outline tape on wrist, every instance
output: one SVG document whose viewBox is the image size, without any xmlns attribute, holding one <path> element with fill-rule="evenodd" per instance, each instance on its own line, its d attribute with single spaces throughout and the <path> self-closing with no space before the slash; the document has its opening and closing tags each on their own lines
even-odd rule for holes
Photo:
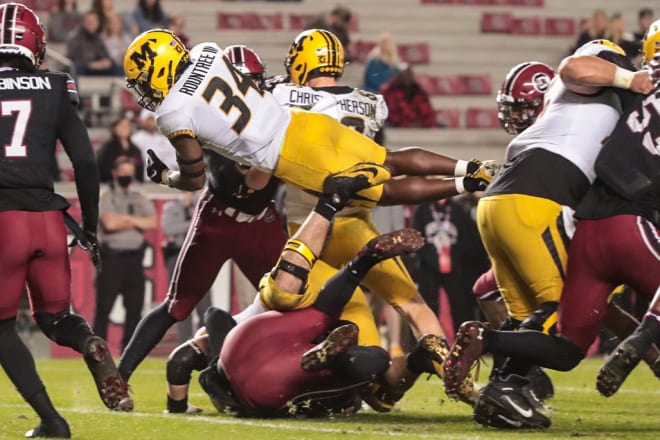
<svg viewBox="0 0 660 440">
<path fill-rule="evenodd" d="M 464 160 L 457 160 L 455 167 L 454 174 L 454 176 L 463 176 L 467 174 L 468 161 Z"/>
<path fill-rule="evenodd" d="M 310 267 L 313 266 L 317 258 L 316 256 L 308 246 L 299 240 L 295 239 L 289 239 L 285 246 L 285 250 L 287 250 L 295 252 L 302 256 L 308 263 Z"/>
<path fill-rule="evenodd" d="M 612 82 L 612 86 L 624 89 L 630 89 L 632 82 L 634 78 L 635 72 L 633 72 L 618 66 L 616 66 L 615 71 L 614 78 Z"/>
<path fill-rule="evenodd" d="M 454 180 L 455 184 L 458 194 L 462 194 L 466 192 L 466 190 L 464 186 L 464 177 L 460 177 L 455 179 Z"/>
</svg>

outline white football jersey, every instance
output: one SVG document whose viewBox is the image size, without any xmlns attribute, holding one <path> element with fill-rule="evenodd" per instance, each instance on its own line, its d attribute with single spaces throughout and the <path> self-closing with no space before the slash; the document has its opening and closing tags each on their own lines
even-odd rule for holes
<svg viewBox="0 0 660 440">
<path fill-rule="evenodd" d="M 260 90 L 249 80 L 241 75 L 222 54 L 221 48 L 214 43 L 207 42 L 196 45 L 190 52 L 192 64 L 182 75 L 156 110 L 156 119 L 161 132 L 168 137 L 178 134 L 189 134 L 197 138 L 203 148 L 210 149 L 242 164 L 255 166 L 270 173 L 275 169 L 286 130 L 291 118 L 290 111 L 280 106 L 271 94 Z"/>
<path fill-rule="evenodd" d="M 562 156 L 577 166 L 592 183 L 595 179 L 594 163 L 604 140 L 612 132 L 618 121 L 622 112 L 622 105 L 620 99 L 611 87 L 604 88 L 601 92 L 594 95 L 585 95 L 574 93 L 566 88 L 558 74 L 551 83 L 544 97 L 545 103 L 542 113 L 533 124 L 510 142 L 506 150 L 505 159 L 509 161 L 521 152 L 534 148 L 542 148 Z M 576 55 L 596 55 L 601 52 L 613 50 L 598 44 L 587 44 L 577 51 Z"/>
<path fill-rule="evenodd" d="M 272 92 L 280 105 L 299 108 L 328 115 L 348 126 L 373 139 L 375 135 L 383 126 L 388 115 L 387 106 L 382 96 L 347 86 L 338 86 L 319 88 L 315 88 L 293 84 L 278 84 Z M 317 198 L 287 183 L 285 202 L 287 221 L 301 224 L 316 204 Z M 348 207 L 339 212 L 338 216 L 349 216 L 363 209 Z"/>
</svg>

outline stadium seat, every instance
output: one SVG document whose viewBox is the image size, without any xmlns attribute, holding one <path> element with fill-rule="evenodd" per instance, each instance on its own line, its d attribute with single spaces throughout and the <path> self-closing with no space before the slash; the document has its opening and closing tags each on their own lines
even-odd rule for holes
<svg viewBox="0 0 660 440">
<path fill-rule="evenodd" d="M 401 44 L 397 46 L 399 56 L 402 61 L 412 64 L 428 64 L 430 61 L 430 48 L 428 43 L 422 42 L 423 43 Z"/>
<path fill-rule="evenodd" d="M 123 111 L 130 111 L 134 113 L 134 114 L 138 114 L 142 111 L 142 107 L 138 104 L 133 94 L 126 88 L 122 88 L 120 91 L 120 106 Z"/>
<path fill-rule="evenodd" d="M 468 108 L 466 111 L 466 128 L 483 129 L 500 128 L 500 124 L 497 115 L 497 108 Z"/>
<path fill-rule="evenodd" d="M 435 110 L 436 124 L 439 128 L 460 128 L 460 110 L 456 108 L 449 109 L 439 109 Z"/>
<path fill-rule="evenodd" d="M 459 80 L 462 85 L 462 93 L 472 95 L 491 95 L 491 77 L 487 73 L 482 75 L 459 75 Z"/>
<path fill-rule="evenodd" d="M 510 13 L 483 13 L 481 17 L 481 33 L 510 33 L 512 27 L 513 15 Z"/>
<path fill-rule="evenodd" d="M 289 29 L 292 30 L 301 31 L 305 29 L 306 25 L 317 18 L 319 16 L 316 14 L 298 14 L 290 13 L 288 19 L 289 17 Z"/>
<path fill-rule="evenodd" d="M 218 15 L 218 29 L 225 29 L 252 30 L 283 30 L 283 17 L 281 13 L 265 14 L 260 14 L 252 12 L 240 13 L 226 13 L 220 12 Z"/>
<path fill-rule="evenodd" d="M 365 62 L 368 55 L 371 51 L 377 44 L 375 41 L 369 41 L 359 40 L 351 43 L 349 50 L 349 52 L 351 55 L 351 62 Z"/>
<path fill-rule="evenodd" d="M 532 36 L 541 35 L 541 18 L 537 16 L 532 16 L 530 17 L 514 17 L 512 21 L 511 28 L 511 33 L 519 35 L 527 35 Z"/>
<path fill-rule="evenodd" d="M 574 18 L 568 18 L 546 17 L 544 25 L 545 35 L 556 36 L 571 36 L 576 35 L 576 22 Z"/>
</svg>

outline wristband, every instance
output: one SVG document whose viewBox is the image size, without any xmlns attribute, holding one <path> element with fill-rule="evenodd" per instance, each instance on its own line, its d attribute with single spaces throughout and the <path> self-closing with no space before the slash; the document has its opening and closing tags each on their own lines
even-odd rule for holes
<svg viewBox="0 0 660 440">
<path fill-rule="evenodd" d="M 463 176 L 467 174 L 468 161 L 464 160 L 457 160 L 456 163 L 454 172 L 454 176 Z"/>
<path fill-rule="evenodd" d="M 630 89 L 632 82 L 634 78 L 635 72 L 633 72 L 618 66 L 616 66 L 615 71 L 614 78 L 612 82 L 612 86 L 624 89 Z"/>
<path fill-rule="evenodd" d="M 455 179 L 454 180 L 455 184 L 458 194 L 462 194 L 466 192 L 466 190 L 463 183 L 464 177 L 460 177 Z"/>
</svg>

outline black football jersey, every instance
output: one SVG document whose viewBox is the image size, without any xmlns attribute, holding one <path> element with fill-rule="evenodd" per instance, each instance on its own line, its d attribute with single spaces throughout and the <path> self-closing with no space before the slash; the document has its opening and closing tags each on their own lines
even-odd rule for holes
<svg viewBox="0 0 660 440">
<path fill-rule="evenodd" d="M 246 197 L 238 198 L 234 196 L 239 190 L 240 186 L 245 184 L 245 177 L 240 171 L 237 163 L 231 160 L 209 150 L 205 150 L 204 153 L 209 187 L 216 196 L 229 205 L 241 211 L 251 215 L 255 215 L 261 213 L 269 204 L 273 199 L 279 183 L 278 178 L 272 177 L 265 188 L 255 192 Z"/>
<path fill-rule="evenodd" d="M 94 155 L 86 129 L 77 112 L 77 93 L 72 78 L 66 74 L 45 71 L 29 72 L 6 68 L 0 70 L 0 146 L 0 210 L 20 210 L 41 211 L 66 208 L 68 204 L 64 198 L 54 193 L 52 171 L 56 164 L 55 148 L 59 138 L 76 171 L 76 181 L 84 216 L 86 206 L 89 225 L 94 224 L 94 205 L 98 203 L 98 175 L 95 168 Z"/>
<path fill-rule="evenodd" d="M 620 214 L 640 215 L 660 226 L 660 89 L 648 95 L 638 95 L 633 106 L 622 117 L 603 147 L 596 161 L 595 169 L 597 174 L 597 180 L 580 206 L 577 212 L 577 217 L 595 219 Z"/>
</svg>

